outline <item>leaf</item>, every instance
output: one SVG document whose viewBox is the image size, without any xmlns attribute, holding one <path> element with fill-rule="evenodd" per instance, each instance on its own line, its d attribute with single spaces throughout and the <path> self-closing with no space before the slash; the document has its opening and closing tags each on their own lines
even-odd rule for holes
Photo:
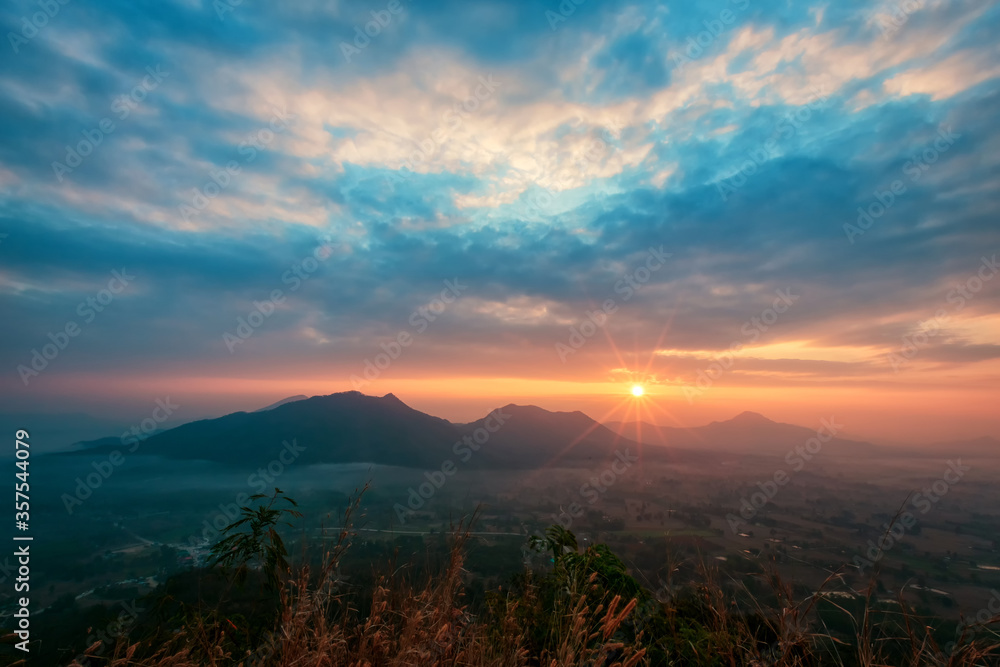
<svg viewBox="0 0 1000 667">
<path fill-rule="evenodd" d="M 291 522 L 282 520 L 284 514 L 301 519 L 302 513 L 292 509 L 276 509 L 271 506 L 281 497 L 297 507 L 297 503 L 276 487 L 275 492 L 265 505 L 241 507 L 243 517 L 224 527 L 223 534 L 229 533 L 212 547 L 211 551 L 215 564 L 227 570 L 235 566 L 233 577 L 238 584 L 245 581 L 252 567 L 260 567 L 268 586 L 275 589 L 281 584 L 281 575 L 291 570 L 287 560 L 287 550 L 276 527 L 280 524 L 294 527 Z M 262 494 L 256 494 L 250 499 L 257 500 L 268 497 Z"/>
</svg>

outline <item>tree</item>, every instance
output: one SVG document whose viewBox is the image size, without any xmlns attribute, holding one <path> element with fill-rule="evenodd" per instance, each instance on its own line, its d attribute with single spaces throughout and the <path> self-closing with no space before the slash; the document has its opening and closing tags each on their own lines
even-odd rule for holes
<svg viewBox="0 0 1000 667">
<path fill-rule="evenodd" d="M 551 552 L 553 562 L 552 581 L 557 589 L 567 591 L 581 591 L 590 589 L 599 602 L 619 594 L 627 600 L 640 597 L 642 589 L 628 572 L 625 563 L 604 544 L 594 544 L 581 551 L 575 534 L 560 525 L 552 525 L 546 530 L 545 537 L 532 536 L 528 543 L 533 550 Z"/>
<path fill-rule="evenodd" d="M 284 515 L 301 519 L 302 513 L 287 507 L 275 508 L 274 504 L 280 499 L 297 508 L 297 503 L 276 487 L 267 504 L 254 507 L 245 506 L 240 508 L 242 517 L 229 525 L 222 531 L 224 535 L 230 533 L 211 548 L 212 562 L 226 570 L 235 569 L 234 579 L 238 583 L 244 582 L 251 567 L 261 567 L 267 587 L 274 589 L 280 584 L 281 576 L 289 571 L 286 548 L 276 528 L 281 523 L 292 526 L 290 522 L 281 520 Z M 255 494 L 250 497 L 251 501 L 267 498 L 266 494 Z M 245 526 L 250 532 L 235 532 Z"/>
<path fill-rule="evenodd" d="M 532 549 L 540 552 L 551 551 L 553 562 L 557 562 L 563 554 L 571 552 L 575 553 L 579 549 L 575 535 L 561 525 L 552 525 L 545 531 L 545 537 L 533 536 L 529 539 L 529 544 Z"/>
</svg>

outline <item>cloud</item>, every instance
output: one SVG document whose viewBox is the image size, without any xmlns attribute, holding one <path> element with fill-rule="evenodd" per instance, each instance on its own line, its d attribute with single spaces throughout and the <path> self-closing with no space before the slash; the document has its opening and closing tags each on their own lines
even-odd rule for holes
<svg viewBox="0 0 1000 667">
<path fill-rule="evenodd" d="M 26 395 L 14 369 L 120 266 L 136 268 L 136 284 L 50 370 L 64 374 L 194 373 L 272 376 L 301 368 L 345 379 L 384 337 L 393 337 L 448 278 L 469 283 L 469 292 L 422 337 L 394 372 L 489 373 L 584 379 L 621 365 L 618 348 L 628 347 L 657 374 L 680 382 L 741 336 L 741 325 L 767 308 L 776 289 L 793 288 L 802 300 L 764 333 L 732 378 L 770 386 L 786 382 L 896 382 L 879 361 L 912 327 L 944 304 L 950 289 L 1000 245 L 996 224 L 1000 102 L 994 40 L 997 13 L 976 2 L 925 2 L 893 31 L 883 31 L 884 5 L 721 2 L 668 8 L 652 3 L 585 3 L 554 30 L 545 16 L 553 3 L 411 3 L 348 62 L 340 48 L 370 19 L 370 9 L 319 0 L 293 6 L 240 4 L 220 19 L 206 3 L 107 3 L 99 10 L 72 2 L 18 53 L 4 52 L 0 79 L 0 233 L 0 304 L 9 315 L 0 356 L 5 395 Z M 674 257 L 609 320 L 602 333 L 563 366 L 553 349 L 594 305 L 615 297 L 618 281 L 661 244 Z M 996 355 L 981 331 L 921 355 L 929 384 L 942 367 L 987 375 Z M 289 298 L 232 356 L 221 340 L 261 299 L 280 287 Z M 328 233 L 338 251 L 293 293 L 282 278 Z M 898 179 L 906 186 L 884 215 L 851 244 L 843 229 Z M 117 125 L 61 182 L 52 169 L 106 117 Z M 914 180 L 906 169 L 943 128 L 953 128 L 958 140 Z M 121 119 L 113 107 L 157 65 L 170 74 Z M 984 289 L 955 319 L 959 329 L 998 307 L 997 282 Z M 2 10 L 0 21 L 13 30 L 34 4 L 19 1 Z M 277 111 L 295 118 L 248 157 Z M 181 209 L 215 187 L 220 191 L 192 216 Z M 56 394 L 44 377 L 29 392 L 38 401 Z M 746 181 L 722 198 L 719 186 L 742 174 Z M 712 27 L 726 9 L 735 17 L 714 35 Z M 708 29 L 708 47 L 688 51 Z M 230 162 L 240 168 L 219 183 Z"/>
</svg>

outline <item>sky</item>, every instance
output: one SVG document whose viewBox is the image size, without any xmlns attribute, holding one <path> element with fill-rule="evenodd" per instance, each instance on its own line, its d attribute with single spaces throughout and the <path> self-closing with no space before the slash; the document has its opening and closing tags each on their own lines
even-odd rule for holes
<svg viewBox="0 0 1000 667">
<path fill-rule="evenodd" d="M 811 425 L 832 416 L 858 436 L 916 442 L 1000 434 L 1000 279 L 995 279 L 1000 241 L 1000 4 L 986 1 L 804 2 L 749 0 L 679 3 L 574 1 L 508 2 L 162 0 L 155 2 L 4 2 L 0 67 L 0 392 L 5 413 L 78 413 L 140 421 L 164 396 L 178 404 L 179 421 L 262 406 L 293 394 L 394 393 L 413 407 L 459 422 L 510 402 L 586 412 L 597 419 L 641 418 L 665 425 L 697 425 L 752 409 L 776 420 Z"/>
</svg>

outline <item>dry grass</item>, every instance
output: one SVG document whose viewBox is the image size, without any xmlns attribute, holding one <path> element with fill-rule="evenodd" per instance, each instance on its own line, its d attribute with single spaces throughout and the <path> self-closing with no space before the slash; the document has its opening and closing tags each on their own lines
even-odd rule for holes
<svg viewBox="0 0 1000 667">
<path fill-rule="evenodd" d="M 1000 622 L 1000 616 L 966 629 L 947 655 L 934 641 L 925 623 L 901 599 L 897 622 L 884 626 L 884 610 L 874 610 L 877 567 L 864 594 L 865 604 L 860 615 L 822 596 L 826 584 L 812 596 L 796 603 L 791 588 L 772 570 L 761 575 L 772 592 L 766 605 L 750 595 L 751 606 L 741 610 L 718 582 L 718 572 L 701 562 L 694 594 L 685 606 L 672 599 L 648 604 L 640 615 L 636 600 L 615 596 L 594 604 L 595 575 L 561 592 L 563 603 L 549 611 L 550 629 L 542 647 L 532 643 L 532 622 L 541 607 L 538 584 L 530 575 L 519 589 L 493 592 L 486 611 L 475 617 L 462 602 L 464 553 L 472 520 L 453 529 L 451 555 L 440 574 L 417 588 L 390 575 L 377 580 L 369 607 L 360 613 L 338 587 L 339 560 L 350 544 L 351 530 L 345 529 L 314 571 L 304 565 L 286 576 L 280 596 L 280 615 L 267 639 L 241 655 L 224 648 L 236 627 L 201 616 L 179 628 L 173 639 L 159 648 L 119 642 L 108 659 L 93 659 L 91 664 L 112 667 L 232 667 L 362 667 L 389 666 L 556 667 L 566 665 L 620 667 L 655 664 L 799 667 L 826 665 L 881 667 L 885 665 L 964 667 L 1000 664 L 1000 645 L 974 638 L 980 629 Z M 857 634 L 847 642 L 826 629 L 817 610 L 823 599 L 851 618 Z M 903 662 L 889 663 L 889 645 L 906 646 Z M 699 609 L 696 633 L 688 615 L 692 603 Z M 358 506 L 358 496 L 345 513 L 345 527 Z M 97 643 L 87 651 L 92 657 L 99 647 Z M 764 635 L 774 641 L 762 645 Z"/>
</svg>

